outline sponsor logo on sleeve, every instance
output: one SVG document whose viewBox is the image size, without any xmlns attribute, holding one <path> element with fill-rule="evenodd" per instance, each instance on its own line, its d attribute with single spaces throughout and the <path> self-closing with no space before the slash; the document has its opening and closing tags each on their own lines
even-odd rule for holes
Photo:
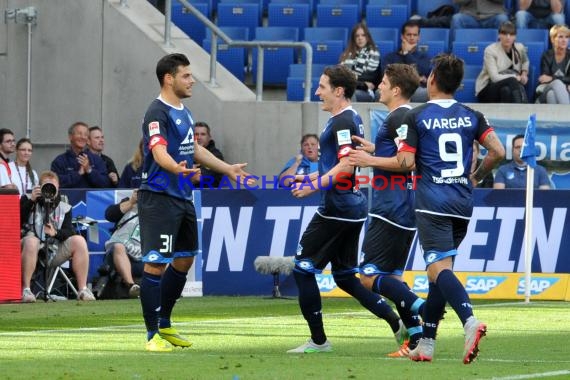
<svg viewBox="0 0 570 380">
<path fill-rule="evenodd" d="M 350 130 L 346 129 L 348 130 L 341 130 L 337 132 L 337 137 L 339 147 L 340 146 L 350 144 L 352 144 Z"/>
<path fill-rule="evenodd" d="M 398 128 L 397 127 L 396 131 L 400 140 L 405 140 L 407 137 L 408 130 L 408 126 L 407 124 L 403 124 Z"/>
<path fill-rule="evenodd" d="M 148 123 L 149 133 L 150 137 L 151 136 L 159 134 L 160 132 L 159 122 L 155 121 Z"/>
</svg>

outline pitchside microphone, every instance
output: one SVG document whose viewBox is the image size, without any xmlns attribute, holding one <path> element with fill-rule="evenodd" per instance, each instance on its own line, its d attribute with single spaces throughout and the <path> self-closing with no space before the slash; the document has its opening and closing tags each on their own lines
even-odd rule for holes
<svg viewBox="0 0 570 380">
<path fill-rule="evenodd" d="M 287 297 L 282 297 L 279 288 L 279 274 L 289 275 L 292 271 L 294 267 L 293 256 L 286 257 L 258 256 L 254 261 L 254 266 L 256 271 L 262 274 L 268 274 L 273 275 L 273 285 L 272 298 L 285 298 Z"/>
</svg>

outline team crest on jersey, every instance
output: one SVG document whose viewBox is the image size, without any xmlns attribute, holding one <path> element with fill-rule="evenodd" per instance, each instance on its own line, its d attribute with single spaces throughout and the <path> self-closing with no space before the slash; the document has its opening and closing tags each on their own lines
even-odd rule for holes
<svg viewBox="0 0 570 380">
<path fill-rule="evenodd" d="M 400 140 L 404 140 L 407 139 L 408 127 L 408 125 L 407 124 L 403 124 L 398 128 L 397 127 L 396 131 Z"/>
<path fill-rule="evenodd" d="M 149 133 L 149 135 L 152 136 L 160 133 L 160 131 L 159 122 L 155 121 L 148 123 Z"/>
<path fill-rule="evenodd" d="M 350 130 L 346 129 L 348 130 L 342 130 L 337 132 L 337 138 L 339 146 L 350 144 L 352 144 L 350 132 Z"/>
</svg>

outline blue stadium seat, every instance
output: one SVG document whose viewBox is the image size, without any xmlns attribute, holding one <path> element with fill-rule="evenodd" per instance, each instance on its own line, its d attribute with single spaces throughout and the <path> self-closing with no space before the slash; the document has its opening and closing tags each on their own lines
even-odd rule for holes
<svg viewBox="0 0 570 380">
<path fill-rule="evenodd" d="M 218 16 L 217 26 L 236 26 L 249 28 L 249 39 L 253 39 L 255 28 L 261 25 L 261 12 L 259 4 L 255 3 L 227 3 L 223 2 L 218 4 Z"/>
<path fill-rule="evenodd" d="M 433 41 L 442 41 L 444 45 L 443 47 L 443 51 L 448 52 L 449 50 L 449 39 L 450 34 L 449 29 L 445 28 L 422 28 L 420 31 L 420 44 L 425 42 L 425 43 Z"/>
<path fill-rule="evenodd" d="M 566 172 L 568 173 L 553 173 L 552 172 L 551 181 L 555 186 L 556 189 L 570 189 L 570 172 Z"/>
<path fill-rule="evenodd" d="M 215 9 L 214 6 L 217 5 L 217 0 L 187 0 L 192 5 L 199 3 L 208 3 L 208 12 L 206 13 L 202 12 L 206 17 L 211 18 L 213 13 Z M 183 4 L 178 1 L 172 1 L 171 4 L 172 16 L 173 18 L 175 13 L 180 13 L 185 14 L 190 12 L 185 10 Z"/>
<path fill-rule="evenodd" d="M 421 0 L 423 1 L 418 1 L 417 7 L 417 11 L 414 13 L 423 17 L 427 17 L 428 12 L 431 12 L 436 9 L 443 5 L 449 5 L 454 6 L 453 0 L 431 0 L 427 1 L 425 0 Z"/>
<path fill-rule="evenodd" d="M 498 32 L 496 29 L 474 28 L 467 29 L 457 29 L 452 32 L 452 42 L 458 41 L 465 42 L 487 42 L 488 44 L 492 42 L 497 42 L 498 38 Z"/>
<path fill-rule="evenodd" d="M 361 13 L 358 13 L 358 6 L 354 4 L 328 5 L 329 4 L 318 4 L 317 9 L 316 26 L 321 27 L 342 27 L 350 29 L 357 23 L 360 21 Z"/>
<path fill-rule="evenodd" d="M 542 42 L 526 42 L 524 44 L 526 49 L 530 64 L 530 66 L 533 66 L 536 70 L 540 70 L 540 65 L 541 57 L 543 53 L 546 49 Z"/>
<path fill-rule="evenodd" d="M 295 52 L 295 48 L 264 48 L 264 57 L 263 78 L 264 84 L 268 84 L 285 85 L 289 69 L 289 65 L 294 63 Z M 286 41 L 293 42 L 298 41 L 299 32 L 298 28 L 292 27 L 257 27 L 255 30 L 255 40 L 278 41 Z M 257 63 L 257 49 L 253 49 L 253 77 L 255 83 L 256 81 Z"/>
<path fill-rule="evenodd" d="M 245 79 L 245 69 L 247 62 L 247 52 L 246 48 L 240 47 L 230 47 L 222 40 L 218 38 L 217 53 L 217 61 L 230 71 L 234 76 L 242 81 Z M 244 27 L 221 27 L 220 29 L 229 37 L 234 40 L 248 40 L 249 32 L 248 28 Z M 203 42 L 203 48 L 210 53 L 211 50 L 211 31 L 208 29 L 206 37 Z"/>
<path fill-rule="evenodd" d="M 381 58 L 382 57 L 396 50 L 396 45 L 394 41 L 386 40 L 382 40 L 378 41 L 375 41 L 376 44 L 380 53 Z"/>
<path fill-rule="evenodd" d="M 444 41 L 437 41 L 433 40 L 425 41 L 421 40 L 417 47 L 418 51 L 426 53 L 430 58 L 432 58 L 441 53 L 446 52 L 445 47 Z"/>
<path fill-rule="evenodd" d="M 403 23 L 404 23 L 408 20 L 410 11 L 408 5 L 401 4 L 391 5 L 384 5 L 369 3 L 366 7 L 367 26 L 370 28 L 379 27 L 394 27 L 399 29 Z"/>
<path fill-rule="evenodd" d="M 306 64 L 302 63 L 304 64 L 293 64 L 289 65 L 289 77 L 303 77 L 304 79 L 305 73 Z M 320 77 L 324 70 L 328 65 L 324 64 L 313 64 L 312 67 L 312 76 L 315 77 L 315 76 Z"/>
<path fill-rule="evenodd" d="M 517 32 L 516 41 L 525 44 L 528 42 L 543 42 L 545 49 L 547 49 L 549 45 L 549 29 L 518 29 Z"/>
<path fill-rule="evenodd" d="M 229 3 L 238 4 L 251 3 L 258 4 L 263 15 L 264 14 L 265 14 L 267 9 L 266 4 L 266 0 L 212 0 L 212 1 L 220 3 Z"/>
<path fill-rule="evenodd" d="M 321 63 L 329 65 L 335 64 L 339 62 L 339 58 L 346 46 L 348 31 L 346 28 L 325 27 L 314 27 L 312 28 L 305 28 L 305 35 L 303 40 L 310 42 L 313 48 L 313 63 L 317 64 Z M 306 62 L 304 49 L 302 52 L 302 61 Z"/>
<path fill-rule="evenodd" d="M 386 28 L 379 27 L 377 28 L 369 28 L 369 31 L 374 41 L 375 42 L 383 40 L 386 41 L 392 41 L 396 44 L 399 44 L 400 39 L 399 36 L 400 33 L 398 28 L 392 28 L 394 27 Z"/>
<path fill-rule="evenodd" d="M 482 64 L 478 64 L 480 65 L 464 65 L 464 79 L 476 79 L 482 70 Z"/>
<path fill-rule="evenodd" d="M 460 102 L 467 103 L 477 103 L 478 101 L 475 95 L 475 79 L 466 79 L 464 78 L 459 88 L 455 94 L 455 99 Z"/>
<path fill-rule="evenodd" d="M 329 5 L 357 5 L 358 9 L 358 14 L 361 15 L 363 11 L 363 0 L 318 0 L 318 4 Z"/>
<path fill-rule="evenodd" d="M 483 65 L 484 53 L 485 48 L 489 45 L 489 41 L 481 42 L 472 42 L 456 41 L 452 43 L 452 53 L 459 57 L 463 59 L 467 65 Z"/>
<path fill-rule="evenodd" d="M 303 39 L 308 41 L 312 41 L 339 40 L 344 42 L 344 48 L 348 40 L 348 34 L 349 29 L 345 28 L 337 27 L 309 27 L 304 29 L 304 35 Z"/>
<path fill-rule="evenodd" d="M 287 86 L 286 88 L 288 101 L 302 101 L 304 98 L 304 92 L 305 64 L 293 64 L 289 66 L 289 75 L 287 79 Z M 312 67 L 311 92 L 311 101 L 319 101 L 319 98 L 315 94 L 316 89 L 321 75 L 327 65 L 321 64 L 313 64 Z"/>
<path fill-rule="evenodd" d="M 270 3 L 289 4 L 299 4 L 297 3 L 309 4 L 309 8 L 311 12 L 311 16 L 312 15 L 316 13 L 316 4 L 318 0 L 270 0 Z"/>
<path fill-rule="evenodd" d="M 181 3 L 173 2 L 172 9 L 172 22 L 192 39 L 199 44 L 202 42 L 205 37 L 207 27 L 192 14 L 187 12 Z M 202 3 L 193 3 L 191 4 L 207 17 L 209 13 L 209 6 L 205 1 Z"/>
<path fill-rule="evenodd" d="M 310 25 L 311 13 L 310 5 L 307 3 L 303 4 L 299 3 L 268 3 L 268 26 L 284 26 L 297 27 L 302 33 L 302 30 Z"/>
</svg>

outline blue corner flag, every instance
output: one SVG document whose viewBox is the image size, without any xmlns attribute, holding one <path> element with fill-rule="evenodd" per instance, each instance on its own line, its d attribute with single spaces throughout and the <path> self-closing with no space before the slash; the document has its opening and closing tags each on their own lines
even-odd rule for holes
<svg viewBox="0 0 570 380">
<path fill-rule="evenodd" d="M 521 152 L 521 157 L 530 167 L 535 168 L 537 164 L 536 163 L 537 150 L 535 145 L 536 135 L 536 114 L 531 114 L 528 121 L 524 137 L 524 141 L 523 146 Z"/>
</svg>

